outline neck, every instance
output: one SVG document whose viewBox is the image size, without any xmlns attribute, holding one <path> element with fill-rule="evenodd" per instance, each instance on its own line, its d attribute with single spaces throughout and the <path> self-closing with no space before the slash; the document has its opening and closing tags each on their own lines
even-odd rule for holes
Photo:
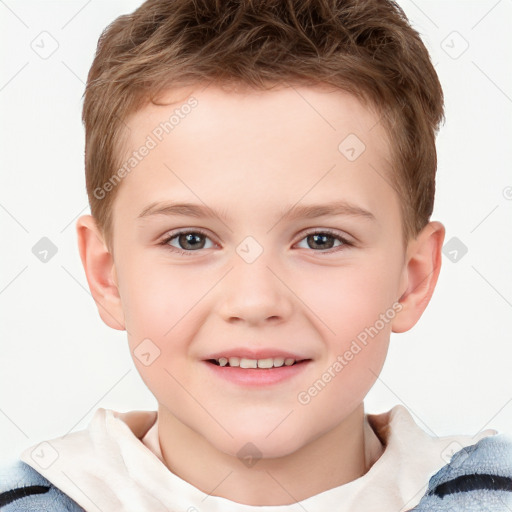
<svg viewBox="0 0 512 512">
<path fill-rule="evenodd" d="M 159 439 L 164 461 L 169 470 L 204 493 L 222 497 L 238 503 L 255 506 L 288 505 L 357 479 L 365 474 L 382 453 L 382 445 L 365 419 L 364 407 L 361 403 L 342 423 L 289 455 L 276 458 L 262 458 L 250 467 L 245 467 L 238 458 L 227 454 L 217 449 L 202 436 L 182 423 L 160 404 L 158 417 Z"/>
</svg>

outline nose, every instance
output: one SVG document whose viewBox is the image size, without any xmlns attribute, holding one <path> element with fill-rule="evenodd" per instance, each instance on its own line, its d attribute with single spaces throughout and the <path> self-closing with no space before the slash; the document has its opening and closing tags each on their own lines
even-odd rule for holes
<svg viewBox="0 0 512 512">
<path fill-rule="evenodd" d="M 286 277 L 279 270 L 279 266 L 274 264 L 267 258 L 262 256 L 250 264 L 240 259 L 235 261 L 234 266 L 222 281 L 219 297 L 219 305 L 218 310 L 224 321 L 232 323 L 246 323 L 250 325 L 257 325 L 271 322 L 276 324 L 284 321 L 290 317 L 293 309 L 293 293 Z"/>
</svg>

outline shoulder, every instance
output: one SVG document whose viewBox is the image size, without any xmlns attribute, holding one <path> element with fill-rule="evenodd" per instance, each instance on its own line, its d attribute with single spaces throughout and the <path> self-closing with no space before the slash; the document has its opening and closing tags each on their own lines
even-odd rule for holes
<svg viewBox="0 0 512 512">
<path fill-rule="evenodd" d="M 493 511 L 512 510 L 512 435 L 502 433 L 488 436 L 481 439 L 476 443 L 461 449 L 454 453 L 449 463 L 444 466 L 430 478 L 427 491 L 417 506 L 412 510 L 416 512 L 433 512 L 451 510 L 473 510 L 477 503 L 480 510 Z"/>
<path fill-rule="evenodd" d="M 80 506 L 30 466 L 21 460 L 12 460 L 8 461 L 0 461 L 0 512 L 42 511 L 55 512 L 65 511 L 70 512 L 85 512 Z"/>
</svg>

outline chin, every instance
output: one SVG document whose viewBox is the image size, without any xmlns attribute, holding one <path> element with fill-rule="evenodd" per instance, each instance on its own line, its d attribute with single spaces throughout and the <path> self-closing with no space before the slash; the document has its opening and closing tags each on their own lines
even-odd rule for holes
<svg viewBox="0 0 512 512">
<path fill-rule="evenodd" d="M 229 444 L 229 446 L 223 447 L 217 447 L 222 451 L 228 455 L 239 459 L 243 462 L 249 460 L 257 461 L 259 459 L 276 459 L 286 457 L 292 454 L 301 448 L 301 446 L 294 443 L 282 443 L 278 445 L 275 443 L 269 443 L 268 440 L 258 440 L 252 441 L 245 440 L 238 442 L 236 441 Z"/>
<path fill-rule="evenodd" d="M 216 439 L 208 439 L 211 444 L 221 451 L 228 455 L 242 459 L 247 456 L 257 458 L 276 458 L 285 457 L 295 452 L 304 446 L 308 441 L 304 436 L 304 430 L 292 431 L 280 426 L 269 435 L 270 429 L 266 428 L 237 428 L 228 429 L 234 438 L 226 438 L 226 435 Z"/>
</svg>

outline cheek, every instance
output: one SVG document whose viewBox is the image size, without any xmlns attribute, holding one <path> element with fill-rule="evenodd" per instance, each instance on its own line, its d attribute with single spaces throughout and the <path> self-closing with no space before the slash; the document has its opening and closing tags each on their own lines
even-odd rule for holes
<svg viewBox="0 0 512 512">
<path fill-rule="evenodd" d="M 196 315 L 198 310 L 193 307 L 201 296 L 199 291 L 194 292 L 193 285 L 184 281 L 175 270 L 171 273 L 167 267 L 154 265 L 143 272 L 133 272 L 127 281 L 123 301 L 130 352 L 137 370 L 147 387 L 160 403 L 168 407 L 175 406 L 178 410 L 187 411 L 190 407 L 190 398 L 183 388 L 188 388 L 188 380 L 191 376 L 187 373 L 190 342 L 194 334 L 194 329 L 190 327 L 200 322 Z"/>
<path fill-rule="evenodd" d="M 133 258 L 122 270 L 120 277 L 123 283 L 122 299 L 128 331 L 137 337 L 153 337 L 164 340 L 173 336 L 180 324 L 186 324 L 190 316 L 194 314 L 194 307 L 211 286 L 211 277 L 203 280 L 199 275 L 193 275 L 183 267 L 167 265 L 158 259 L 144 260 Z"/>
<path fill-rule="evenodd" d="M 391 332 L 389 319 L 382 326 L 381 317 L 387 313 L 389 317 L 394 313 L 393 306 L 396 299 L 399 270 L 397 262 L 384 253 L 380 255 L 372 255 L 355 265 L 328 267 L 315 271 L 314 277 L 303 273 L 304 278 L 296 284 L 297 293 L 304 301 L 315 315 L 311 321 L 320 326 L 327 339 L 332 340 L 333 346 L 337 351 L 343 350 L 348 343 L 366 329 L 377 324 L 379 331 Z"/>
<path fill-rule="evenodd" d="M 206 284 L 199 286 L 196 280 L 190 280 L 190 276 L 182 271 L 165 265 L 138 261 L 134 260 L 127 263 L 118 273 L 123 286 L 121 294 L 129 346 L 133 360 L 142 379 L 159 400 L 166 396 L 180 397 L 182 393 L 180 386 L 171 376 L 175 375 L 181 383 L 184 377 L 180 375 L 186 366 L 190 341 L 194 334 L 194 330 L 191 326 L 197 325 L 200 320 L 197 316 L 199 309 L 194 307 L 206 292 Z"/>
<path fill-rule="evenodd" d="M 360 289 L 355 286 L 353 294 L 348 290 L 333 297 L 337 302 L 336 308 L 328 300 L 324 306 L 322 320 L 329 323 L 330 331 L 325 333 L 326 357 L 318 367 L 318 373 L 297 393 L 297 401 L 309 412 L 309 418 L 313 418 L 321 424 L 332 427 L 338 424 L 359 405 L 372 387 L 381 371 L 387 355 L 391 325 L 391 316 L 395 313 L 388 300 L 384 300 L 386 289 L 385 285 L 381 288 L 364 286 L 361 279 L 354 279 L 354 284 L 362 285 Z"/>
<path fill-rule="evenodd" d="M 343 267 L 315 274 L 314 286 L 304 284 L 300 295 L 308 298 L 307 304 L 318 316 L 311 317 L 311 321 L 323 332 L 326 346 L 326 357 L 320 366 L 318 375 L 309 383 L 309 389 L 303 389 L 301 404 L 314 404 L 315 413 L 323 417 L 325 421 L 336 422 L 360 403 L 374 383 L 383 366 L 388 349 L 391 324 L 396 312 L 393 308 L 399 273 L 399 266 L 391 255 L 382 253 L 373 255 L 358 265 Z M 336 414 L 331 414 L 336 403 Z M 325 416 L 325 410 L 331 412 Z"/>
</svg>

